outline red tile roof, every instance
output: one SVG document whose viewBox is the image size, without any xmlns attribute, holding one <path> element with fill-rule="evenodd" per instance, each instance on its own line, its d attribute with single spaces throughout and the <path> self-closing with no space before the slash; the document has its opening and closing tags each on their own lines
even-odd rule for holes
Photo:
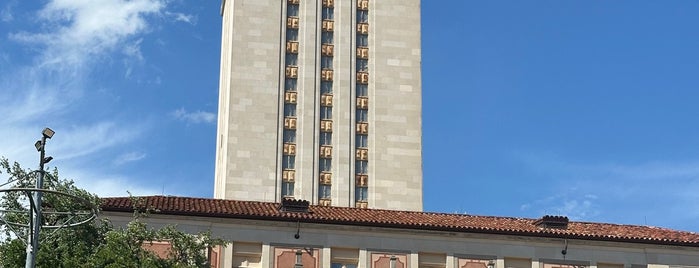
<svg viewBox="0 0 699 268">
<path fill-rule="evenodd" d="M 146 196 L 138 198 L 142 204 L 137 207 L 152 209 L 154 214 L 199 216 L 206 217 L 302 222 L 309 223 L 334 224 L 426 230 L 472 233 L 497 234 L 609 241 L 699 247 L 699 234 L 656 227 L 583 222 L 569 222 L 567 229 L 554 229 L 540 228 L 535 225 L 536 219 L 466 215 L 458 214 L 401 211 L 339 207 L 310 206 L 309 213 L 287 212 L 280 212 L 278 203 L 167 196 Z M 102 198 L 102 210 L 114 212 L 131 212 L 133 207 L 130 197 Z"/>
</svg>

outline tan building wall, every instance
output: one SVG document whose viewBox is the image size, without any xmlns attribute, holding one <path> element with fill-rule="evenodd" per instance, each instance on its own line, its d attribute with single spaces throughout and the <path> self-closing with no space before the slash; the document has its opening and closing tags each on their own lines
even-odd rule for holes
<svg viewBox="0 0 699 268">
<path fill-rule="evenodd" d="M 288 173 L 284 172 L 287 150 L 285 146 L 285 111 L 289 105 L 286 67 L 289 66 L 287 42 L 298 42 L 298 48 L 293 54 L 297 72 L 295 93 L 295 128 L 293 182 L 293 198 L 308 200 L 315 204 L 324 204 L 319 189 L 327 182 L 330 186 L 329 205 L 351 207 L 358 206 L 402 210 L 422 210 L 421 95 L 420 0 L 370 0 L 332 1 L 332 45 L 334 49 L 331 59 L 332 83 L 332 133 L 331 152 L 329 156 L 320 154 L 324 101 L 322 87 L 327 63 L 322 63 L 325 40 L 323 26 L 328 0 L 287 0 L 225 0 L 222 9 L 223 23 L 220 91 L 215 184 L 214 193 L 216 198 L 257 201 L 280 202 Z M 357 143 L 359 114 L 357 110 L 365 110 L 368 129 L 365 146 Z M 368 168 L 361 178 L 357 176 L 358 147 L 366 152 Z M 322 182 L 321 157 L 331 157 L 328 181 Z M 288 18 L 298 18 L 298 38 L 289 32 Z M 365 32 L 358 30 L 359 13 L 365 14 L 368 28 Z M 366 199 L 360 200 L 364 193 L 357 193 L 359 179 L 367 182 Z M 360 82 L 359 71 L 368 73 L 368 79 Z M 366 94 L 358 92 L 357 86 L 366 83 Z M 360 70 L 356 62 L 365 60 L 368 64 Z M 298 6 L 298 11 L 289 11 L 290 5 Z M 358 48 L 366 49 L 367 55 L 359 54 Z"/>
<path fill-rule="evenodd" d="M 176 223 L 180 229 L 189 232 L 211 231 L 213 236 L 230 240 L 230 244 L 222 250 L 221 267 L 259 267 L 264 268 L 289 267 L 289 259 L 296 252 L 301 251 L 304 267 L 330 267 L 334 264 L 365 268 L 390 267 L 391 258 L 395 257 L 396 267 L 403 267 L 486 268 L 687 268 L 699 268 L 699 249 L 695 247 L 569 239 L 566 256 L 560 254 L 566 242 L 559 238 L 532 237 L 440 231 L 426 231 L 358 226 L 251 220 L 182 216 L 152 215 L 144 220 L 154 227 Z M 132 213 L 105 212 L 103 216 L 112 220 L 118 227 L 131 220 Z M 294 237 L 298 232 L 299 238 Z"/>
</svg>

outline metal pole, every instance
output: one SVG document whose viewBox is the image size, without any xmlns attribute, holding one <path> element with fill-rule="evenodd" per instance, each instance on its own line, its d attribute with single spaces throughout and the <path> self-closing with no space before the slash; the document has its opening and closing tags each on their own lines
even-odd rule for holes
<svg viewBox="0 0 699 268">
<path fill-rule="evenodd" d="M 32 228 L 30 232 L 30 243 L 28 243 L 26 251 L 27 253 L 25 264 L 25 268 L 34 268 L 36 256 L 39 248 L 39 234 L 42 223 L 41 217 L 42 195 L 42 191 L 34 191 L 32 201 L 34 203 L 33 210 L 30 205 Z M 46 135 L 42 135 L 40 151 L 39 171 L 39 175 L 36 181 L 36 189 L 43 189 L 44 170 L 45 148 L 47 136 Z"/>
</svg>

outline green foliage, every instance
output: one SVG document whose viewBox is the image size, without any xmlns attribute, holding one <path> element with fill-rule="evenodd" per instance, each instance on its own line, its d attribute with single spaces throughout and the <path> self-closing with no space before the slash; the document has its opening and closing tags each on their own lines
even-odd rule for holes
<svg viewBox="0 0 699 268">
<path fill-rule="evenodd" d="M 55 231 L 50 229 L 42 230 L 39 250 L 36 261 L 36 267 L 94 267 L 117 268 L 132 267 L 136 268 L 183 267 L 210 267 L 206 254 L 207 248 L 225 244 L 222 240 L 212 238 L 209 233 L 189 234 L 180 231 L 174 226 L 167 226 L 157 230 L 150 228 L 140 219 L 148 215 L 135 210 L 134 219 L 124 228 L 116 228 L 107 220 L 95 220 L 91 223 L 69 228 L 62 228 Z M 27 237 L 26 228 L 19 228 L 0 222 L 0 229 L 3 235 L 0 239 L 0 267 L 24 267 L 26 255 L 26 245 L 22 239 Z M 47 172 L 44 188 L 78 196 L 97 208 L 100 201 L 97 196 L 75 186 L 72 180 L 59 180 L 58 171 Z M 17 213 L 5 213 L 5 221 L 25 224 L 29 222 L 26 210 L 26 194 L 19 192 L 11 192 L 0 197 L 0 206 L 4 209 L 17 210 Z M 22 169 L 18 163 L 10 165 L 8 159 L 0 158 L 0 175 L 4 173 L 10 176 L 11 184 L 4 187 L 25 188 L 33 188 L 32 171 Z M 44 196 L 44 210 L 68 211 L 72 209 L 83 209 L 87 205 L 63 195 L 49 194 Z M 163 259 L 142 246 L 155 241 L 168 241 L 172 247 L 168 254 L 168 258 Z M 65 216 L 54 215 L 43 218 L 43 224 L 58 225 L 65 220 Z"/>
</svg>

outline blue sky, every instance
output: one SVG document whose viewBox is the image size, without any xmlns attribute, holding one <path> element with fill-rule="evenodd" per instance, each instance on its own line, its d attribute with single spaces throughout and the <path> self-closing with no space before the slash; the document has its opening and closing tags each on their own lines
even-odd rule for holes
<svg viewBox="0 0 699 268">
<path fill-rule="evenodd" d="M 443 0 L 422 2 L 424 194 L 425 210 L 474 214 L 536 218 L 546 214 L 562 214 L 577 220 L 660 226 L 699 232 L 699 37 L 699 1 L 481 1 Z M 103 196 L 158 194 L 212 197 L 218 87 L 221 21 L 218 0 L 55 0 L 33 1 L 9 0 L 0 3 L 0 154 L 27 167 L 36 167 L 38 156 L 32 145 L 46 125 L 57 131 L 47 147 L 62 175 Z"/>
</svg>

